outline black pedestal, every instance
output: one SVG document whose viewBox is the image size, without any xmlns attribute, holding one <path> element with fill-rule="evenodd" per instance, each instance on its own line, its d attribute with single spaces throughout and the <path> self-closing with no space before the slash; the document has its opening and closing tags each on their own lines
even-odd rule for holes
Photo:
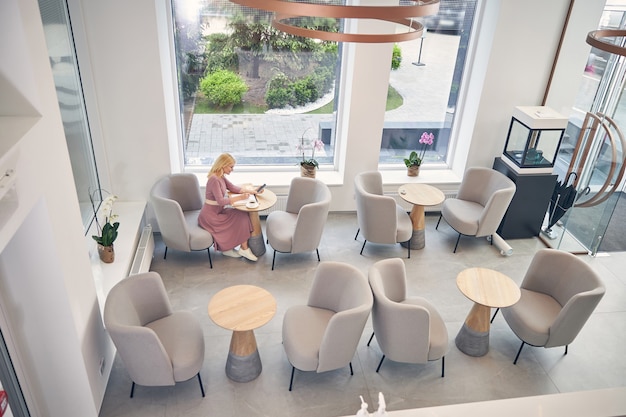
<svg viewBox="0 0 626 417">
<path fill-rule="evenodd" d="M 495 158 L 493 168 L 504 174 L 516 184 L 516 191 L 512 201 L 498 229 L 498 234 L 505 239 L 517 239 L 538 236 L 540 232 L 558 176 L 554 174 L 547 174 L 517 173 L 499 158 Z"/>
</svg>

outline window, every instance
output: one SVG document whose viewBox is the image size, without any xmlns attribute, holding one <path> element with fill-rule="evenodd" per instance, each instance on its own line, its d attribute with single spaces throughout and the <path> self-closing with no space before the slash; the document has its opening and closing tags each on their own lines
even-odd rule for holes
<svg viewBox="0 0 626 417">
<path fill-rule="evenodd" d="M 322 139 L 325 149 L 315 152 L 315 157 L 322 166 L 334 165 L 336 108 L 341 45 L 294 37 L 274 30 L 270 24 L 271 13 L 241 7 L 224 0 L 209 0 L 201 4 L 193 0 L 174 0 L 174 6 L 177 61 L 184 128 L 184 144 L 185 164 L 187 168 L 206 167 L 222 152 L 230 152 L 238 159 L 238 165 L 270 165 L 275 169 L 294 169 L 298 158 L 309 158 L 311 140 Z M 442 0 L 438 14 L 423 19 L 426 30 L 423 38 L 396 45 L 392 66 L 398 50 L 402 61 L 398 69 L 391 71 L 390 86 L 379 160 L 381 165 L 402 164 L 407 151 L 417 149 L 419 137 L 424 132 L 433 132 L 436 141 L 426 152 L 425 163 L 445 163 L 470 33 L 477 1 Z M 241 103 L 238 98 L 228 97 L 221 103 L 203 86 L 211 75 L 223 70 L 231 71 L 238 77 L 227 83 L 243 82 L 245 90 Z M 319 20 L 308 22 L 315 26 L 338 27 L 335 19 Z M 222 87 L 218 91 L 224 94 L 227 89 Z M 227 82 L 220 78 L 216 82 Z"/>
<path fill-rule="evenodd" d="M 424 151 L 424 164 L 440 164 L 446 162 L 450 139 L 450 134 L 454 118 L 469 39 L 477 1 L 441 0 L 438 15 L 423 18 L 425 30 L 422 38 L 397 44 L 394 49 L 394 56 L 399 64 L 393 65 L 390 77 L 387 107 L 379 160 L 380 165 L 389 165 L 402 164 L 410 151 L 415 150 L 420 154 Z M 432 133 L 435 138 L 432 145 L 425 145 L 418 143 L 423 132 Z"/>
<path fill-rule="evenodd" d="M 101 200 L 101 195 L 92 191 L 100 189 L 98 176 L 87 116 L 70 22 L 65 0 L 39 0 L 39 6 L 45 33 L 46 41 L 60 109 L 76 187 L 80 205 L 83 224 L 86 231 L 95 215 L 91 199 L 94 198 L 97 205 Z"/>
<path fill-rule="evenodd" d="M 294 169 L 299 158 L 313 156 L 312 142 L 320 138 L 324 143 L 324 148 L 315 150 L 314 156 L 321 166 L 333 164 L 334 142 L 330 134 L 335 122 L 335 100 L 339 47 L 336 43 L 296 37 L 278 31 L 271 27 L 271 13 L 239 6 L 226 0 L 210 0 L 202 4 L 189 0 L 174 0 L 175 40 L 184 137 L 185 164 L 188 168 L 209 166 L 220 153 L 229 152 L 238 160 L 238 166 L 255 165 L 270 165 L 277 169 Z M 332 27 L 338 23 L 333 19 L 310 20 L 309 25 Z"/>
</svg>

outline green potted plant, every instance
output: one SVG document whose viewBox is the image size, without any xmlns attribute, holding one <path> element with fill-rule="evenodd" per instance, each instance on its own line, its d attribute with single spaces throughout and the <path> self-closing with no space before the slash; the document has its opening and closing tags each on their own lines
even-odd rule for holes
<svg viewBox="0 0 626 417">
<path fill-rule="evenodd" d="M 300 145 L 298 147 L 298 151 L 302 153 L 302 161 L 300 162 L 301 172 L 302 177 L 308 177 L 315 178 L 315 170 L 319 167 L 319 163 L 315 158 L 315 151 L 318 150 L 320 151 L 324 149 L 324 144 L 321 140 L 317 138 L 312 140 L 308 145 L 305 145 L 305 134 L 310 128 L 305 131 L 301 137 Z M 306 159 L 305 155 L 305 151 L 309 149 L 311 150 L 311 157 Z"/>
<path fill-rule="evenodd" d="M 417 151 L 413 151 L 410 153 L 408 158 L 404 158 L 404 162 L 407 168 L 407 176 L 417 176 L 419 173 L 419 169 L 422 163 L 426 151 L 426 147 L 432 145 L 434 141 L 434 134 L 432 133 L 424 132 L 419 139 L 419 143 L 423 145 L 419 155 Z"/>
<path fill-rule="evenodd" d="M 97 236 L 92 234 L 92 238 L 98 243 L 98 252 L 101 260 L 106 263 L 112 263 L 114 260 L 114 247 L 113 245 L 118 236 L 119 222 L 114 221 L 119 217 L 113 213 L 112 208 L 113 204 L 117 198 L 117 196 L 111 195 L 101 202 L 101 212 L 104 219 L 104 223 L 101 227 L 100 225 L 92 196 L 90 196 L 95 217 L 95 221 L 98 232 Z"/>
</svg>

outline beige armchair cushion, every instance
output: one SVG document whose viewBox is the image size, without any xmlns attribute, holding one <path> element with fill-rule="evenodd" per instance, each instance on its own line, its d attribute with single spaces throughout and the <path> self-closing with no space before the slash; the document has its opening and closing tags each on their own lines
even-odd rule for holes
<svg viewBox="0 0 626 417">
<path fill-rule="evenodd" d="M 295 370 L 323 372 L 350 365 L 370 313 L 373 301 L 372 294 L 364 274 L 354 266 L 339 262 L 322 262 L 317 268 L 307 304 L 289 307 L 284 315 L 282 333 L 284 350 L 289 361 Z M 291 381 L 293 383 L 293 370 Z"/>
<path fill-rule="evenodd" d="M 393 244 L 410 241 L 413 233 L 413 228 L 409 213 L 398 205 L 393 197 L 383 195 L 382 175 L 377 171 L 359 173 L 355 178 L 355 189 L 357 216 L 359 231 L 365 239 L 364 246 L 367 241 L 382 244 Z"/>
<path fill-rule="evenodd" d="M 266 223 L 267 240 L 274 250 L 274 256 L 271 269 L 274 269 L 276 251 L 286 253 L 301 253 L 315 250 L 319 256 L 318 248 L 328 215 L 331 198 L 330 190 L 322 181 L 312 178 L 294 177 L 291 182 L 288 194 L 285 211 L 273 211 L 267 216 Z"/>
<path fill-rule="evenodd" d="M 446 326 L 441 316 L 433 304 L 424 298 L 417 296 L 407 296 L 406 283 L 406 272 L 404 263 L 399 257 L 380 261 L 371 266 L 369 272 L 369 281 L 374 297 L 372 316 L 373 327 L 377 342 L 384 356 L 380 363 L 379 368 L 385 357 L 397 362 L 414 363 L 425 363 L 443 358 L 448 350 L 448 334 Z M 442 377 L 444 367 L 442 362 Z"/>
<path fill-rule="evenodd" d="M 204 361 L 205 346 L 203 333 L 199 322 L 190 311 L 173 311 L 160 275 L 155 272 L 148 272 L 127 278 L 115 285 L 108 294 L 105 304 L 104 313 L 105 326 L 133 383 L 146 386 L 162 386 L 173 385 L 177 382 L 185 381 L 197 375 L 204 396 L 203 388 L 199 373 Z"/>
<path fill-rule="evenodd" d="M 524 344 L 547 347 L 566 346 L 574 340 L 604 295 L 605 288 L 596 272 L 583 260 L 570 253 L 554 249 L 542 249 L 535 254 L 520 287 L 521 299 L 511 307 L 503 308 L 502 313 L 511 330 L 523 341 L 520 351 Z"/>
<path fill-rule="evenodd" d="M 456 251 L 461 235 L 480 237 L 491 236 L 496 232 L 512 200 L 516 190 L 515 184 L 503 174 L 493 169 L 480 167 L 474 167 L 467 170 L 460 185 L 456 198 L 446 199 L 443 204 L 439 221 L 443 218 L 459 234 L 454 251 Z M 438 221 L 436 228 L 440 225 Z"/>
<path fill-rule="evenodd" d="M 163 241 L 166 246 L 166 256 L 168 248 L 187 252 L 207 249 L 211 266 L 212 268 L 212 263 L 208 249 L 213 245 L 213 237 L 209 232 L 198 225 L 198 217 L 204 202 L 200 192 L 199 183 L 196 175 L 187 173 L 167 175 L 156 182 L 151 191 L 151 203 L 155 213 Z"/>
</svg>

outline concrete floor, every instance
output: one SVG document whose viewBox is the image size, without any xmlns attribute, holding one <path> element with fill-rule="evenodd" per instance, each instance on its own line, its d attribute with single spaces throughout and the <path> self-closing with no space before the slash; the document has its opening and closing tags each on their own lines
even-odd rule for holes
<svg viewBox="0 0 626 417">
<path fill-rule="evenodd" d="M 513 255 L 505 257 L 484 239 L 463 237 L 456 255 L 451 252 L 457 235 L 445 222 L 435 231 L 436 215 L 426 216 L 426 248 L 412 251 L 411 259 L 406 259 L 406 250 L 398 245 L 380 245 L 367 243 L 363 255 L 359 255 L 363 239 L 354 240 L 357 226 L 355 213 L 331 213 L 319 249 L 321 259 L 347 262 L 357 266 L 365 273 L 375 261 L 397 256 L 405 260 L 409 278 L 409 294 L 425 296 L 438 308 L 446 323 L 450 339 L 445 378 L 441 378 L 441 361 L 420 365 L 395 363 L 386 359 L 379 373 L 374 372 L 382 355 L 374 339 L 369 348 L 366 344 L 372 330 L 369 320 L 353 360 L 354 376 L 346 368 L 320 374 L 296 371 L 293 392 L 288 391 L 291 368 L 281 344 L 282 318 L 287 307 L 305 302 L 318 263 L 314 253 L 292 255 L 277 254 L 275 271 L 271 271 L 272 247 L 255 263 L 242 259 L 228 258 L 212 250 L 214 269 L 209 269 L 206 252 L 184 253 L 171 250 L 163 261 L 164 246 L 158 235 L 152 270 L 159 272 L 163 278 L 175 309 L 190 309 L 202 323 L 206 340 L 206 358 L 201 374 L 207 395 L 202 399 L 196 378 L 172 387 L 136 387 L 134 399 L 129 398 L 131 382 L 120 359 L 116 358 L 100 413 L 101 417 L 132 416 L 156 417 L 161 416 L 300 416 L 305 417 L 354 415 L 359 408 L 361 395 L 374 411 L 379 391 L 384 393 L 388 411 L 451 404 L 626 386 L 626 276 L 623 271 L 626 251 L 595 257 L 581 256 L 600 273 L 607 288 L 606 295 L 565 356 L 563 348 L 524 348 L 517 365 L 512 363 L 520 343 L 500 314 L 494 321 L 491 331 L 489 352 L 483 357 L 469 357 L 456 348 L 454 339 L 472 305 L 456 288 L 455 277 L 464 268 L 478 266 L 491 268 L 504 272 L 519 284 L 534 253 L 545 246 L 537 239 L 511 240 Z M 263 366 L 261 375 L 249 383 L 236 383 L 226 377 L 224 370 L 231 333 L 215 325 L 207 315 L 207 305 L 212 295 L 221 289 L 235 284 L 254 284 L 269 290 L 277 299 L 277 313 L 270 322 L 255 332 Z"/>
</svg>

